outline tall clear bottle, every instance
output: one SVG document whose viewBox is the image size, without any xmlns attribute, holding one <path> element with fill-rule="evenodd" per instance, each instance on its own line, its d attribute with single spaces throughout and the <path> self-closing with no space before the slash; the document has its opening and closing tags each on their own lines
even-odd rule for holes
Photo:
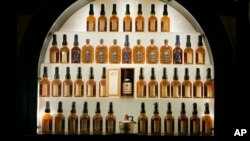
<svg viewBox="0 0 250 141">
<path fill-rule="evenodd" d="M 78 134 L 78 116 L 76 114 L 76 104 L 73 100 L 72 105 L 71 114 L 69 115 L 68 120 L 68 133 L 71 134 Z"/>
<path fill-rule="evenodd" d="M 158 96 L 158 82 L 156 81 L 155 72 L 154 68 L 151 68 L 151 79 L 148 83 L 148 97 L 151 98 L 157 98 Z"/>
<path fill-rule="evenodd" d="M 206 82 L 205 80 L 204 87 L 204 98 L 213 98 L 214 96 L 215 87 L 214 89 L 215 86 L 214 85 L 214 80 L 212 79 L 211 72 L 211 68 L 208 68 L 207 71 Z"/>
<path fill-rule="evenodd" d="M 57 35 L 55 34 L 53 34 L 52 47 L 50 49 L 50 63 L 59 63 L 59 48 L 57 46 Z"/>
<path fill-rule="evenodd" d="M 110 18 L 110 22 L 109 26 L 110 28 L 110 32 L 115 32 L 119 31 L 119 19 L 117 15 L 116 6 L 116 4 L 113 4 L 112 16 Z"/>
<path fill-rule="evenodd" d="M 129 10 L 130 7 L 128 3 L 126 6 L 125 18 L 124 16 L 123 21 L 123 32 L 132 32 L 132 17 L 130 15 L 130 8 Z"/>
<path fill-rule="evenodd" d="M 193 84 L 193 97 L 196 98 L 202 98 L 203 96 L 203 82 L 202 84 L 200 73 L 200 69 L 198 68 L 196 68 L 196 73 L 195 80 Z"/>
<path fill-rule="evenodd" d="M 204 115 L 202 119 L 202 134 L 205 136 L 211 136 L 212 134 L 212 119 L 210 115 L 209 104 L 210 103 L 205 103 L 205 108 Z"/>
<path fill-rule="evenodd" d="M 170 97 L 170 84 L 168 80 L 167 79 L 166 68 L 163 68 L 163 71 L 162 80 L 160 84 L 160 97 L 162 98 L 166 98 Z"/>
<path fill-rule="evenodd" d="M 60 100 L 58 104 L 58 109 L 57 111 L 58 113 L 55 118 L 55 127 L 54 125 L 55 129 L 55 134 L 64 134 L 65 132 L 65 118 L 63 114 L 62 102 Z"/>
<path fill-rule="evenodd" d="M 149 16 L 148 23 L 148 31 L 151 32 L 157 32 L 157 17 L 155 15 L 155 6 L 153 3 L 151 6 L 150 18 Z"/>
<path fill-rule="evenodd" d="M 101 114 L 100 106 L 100 102 L 97 102 L 96 107 L 95 115 L 93 117 L 93 133 L 94 135 L 98 135 L 102 134 L 103 130 L 103 118 Z"/>
<path fill-rule="evenodd" d="M 106 117 L 106 134 L 115 134 L 116 132 L 116 117 L 114 115 L 113 104 L 111 101 L 109 104 L 109 108 L 108 115 Z"/>
<path fill-rule="evenodd" d="M 96 19 L 94 15 L 93 4 L 90 4 L 89 17 L 88 15 L 86 22 L 87 20 L 87 31 L 90 32 L 94 32 L 95 30 L 96 24 L 95 26 L 96 22 Z"/>
<path fill-rule="evenodd" d="M 108 95 L 106 92 L 106 68 L 104 67 L 103 66 L 102 77 L 99 83 L 99 97 L 107 97 Z"/>
<path fill-rule="evenodd" d="M 143 32 L 144 30 L 144 18 L 142 14 L 143 14 L 142 11 L 142 4 L 138 4 L 138 9 L 137 16 L 135 20 L 135 31 L 138 32 Z"/>
<path fill-rule="evenodd" d="M 101 8 L 100 17 L 98 19 L 98 31 L 101 32 L 106 32 L 107 30 L 107 19 L 105 15 L 105 5 L 103 4 L 101 4 Z"/>
<path fill-rule="evenodd" d="M 168 108 L 166 117 L 164 119 L 164 131 L 165 135 L 172 135 L 173 137 L 174 133 L 174 118 L 172 114 L 171 105 L 170 101 L 169 103 L 168 101 Z"/>
<path fill-rule="evenodd" d="M 151 119 L 151 134 L 159 134 L 157 135 L 161 134 L 161 117 L 159 115 L 158 107 L 158 103 L 156 103 L 158 102 L 154 103 L 154 111 L 153 115 Z"/>
<path fill-rule="evenodd" d="M 50 102 L 48 101 L 46 101 L 46 104 L 45 113 L 42 118 L 42 133 L 45 134 L 52 134 L 53 117 L 51 116 L 50 111 Z"/>
<path fill-rule="evenodd" d="M 187 35 L 186 48 L 184 50 L 184 64 L 193 64 L 193 49 L 191 48 L 190 35 Z"/>
<path fill-rule="evenodd" d="M 78 67 L 77 76 L 77 78 L 74 83 L 74 96 L 77 97 L 83 97 L 84 95 L 84 83 L 82 79 L 81 67 Z"/>
<path fill-rule="evenodd" d="M 52 96 L 55 97 L 60 97 L 61 95 L 61 84 L 59 72 L 59 67 L 56 67 L 55 69 L 54 80 L 52 82 Z"/>
<path fill-rule="evenodd" d="M 94 79 L 93 67 L 90 68 L 89 79 L 86 84 L 86 96 L 89 97 L 95 97 L 96 95 L 96 81 Z"/>
<path fill-rule="evenodd" d="M 144 79 L 143 68 L 140 68 L 140 72 L 139 79 L 137 82 L 137 98 L 146 98 L 146 85 L 147 85 L 145 80 Z"/>
<path fill-rule="evenodd" d="M 145 105 L 143 101 L 141 104 L 141 109 L 140 116 L 138 118 L 138 134 L 146 135 L 148 132 L 148 117 L 146 115 Z"/>
<path fill-rule="evenodd" d="M 50 95 L 50 81 L 48 80 L 48 76 L 47 67 L 44 67 L 43 73 L 43 77 L 41 81 L 40 82 L 40 96 L 43 97 L 49 97 Z"/>
<path fill-rule="evenodd" d="M 66 69 L 66 73 L 65 80 L 63 82 L 63 96 L 66 97 L 72 97 L 73 87 L 73 82 L 71 80 L 70 69 L 68 66 Z"/>
<path fill-rule="evenodd" d="M 168 15 L 167 4 L 164 4 L 163 17 L 161 19 L 161 32 L 170 32 L 170 17 Z"/>
<path fill-rule="evenodd" d="M 82 114 L 80 118 L 80 134 L 90 134 L 90 116 L 88 114 L 88 103 L 86 102 L 84 102 L 84 104 L 83 108 L 84 106 Z"/>
<path fill-rule="evenodd" d="M 190 119 L 190 135 L 194 135 L 199 136 L 200 134 L 200 119 L 197 114 L 198 114 L 197 108 L 197 104 L 195 103 L 193 103 L 193 110 L 192 114 L 193 114 L 191 118 Z"/>
<path fill-rule="evenodd" d="M 186 115 L 185 104 L 183 101 L 181 104 L 181 110 L 180 115 L 178 119 L 178 135 L 183 136 L 184 134 L 184 136 L 188 135 L 188 119 Z"/>
<path fill-rule="evenodd" d="M 63 64 L 68 63 L 69 63 L 69 55 L 70 51 L 68 47 L 67 39 L 67 35 L 65 34 L 63 34 L 63 38 L 62 47 L 60 49 L 60 63 L 65 63 Z"/>
<path fill-rule="evenodd" d="M 198 48 L 196 50 L 196 64 L 205 64 L 205 49 L 203 48 L 202 35 L 199 35 L 198 38 L 199 42 L 198 40 Z"/>
<path fill-rule="evenodd" d="M 171 85 L 171 97 L 174 98 L 179 98 L 181 95 L 181 84 L 179 80 L 178 79 L 178 72 L 177 68 L 174 68 L 173 82 L 172 80 Z"/>
<path fill-rule="evenodd" d="M 182 98 L 190 98 L 192 94 L 192 84 L 190 80 L 189 79 L 189 73 L 188 68 L 185 68 L 184 82 L 183 80 L 182 85 Z"/>
</svg>

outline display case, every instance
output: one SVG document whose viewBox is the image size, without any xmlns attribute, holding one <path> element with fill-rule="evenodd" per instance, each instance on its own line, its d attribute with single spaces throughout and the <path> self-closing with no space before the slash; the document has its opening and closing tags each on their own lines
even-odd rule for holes
<svg viewBox="0 0 250 141">
<path fill-rule="evenodd" d="M 212 52 L 208 41 L 205 34 L 199 24 L 189 12 L 175 1 L 163 1 L 157 0 L 153 1 L 145 0 L 131 0 L 127 1 L 117 0 L 98 0 L 94 1 L 77 1 L 74 3 L 63 12 L 51 28 L 46 37 L 41 51 L 38 66 L 38 87 L 37 96 L 38 100 L 37 107 L 37 133 L 42 135 L 42 119 L 45 113 L 46 102 L 50 101 L 50 114 L 53 116 L 52 133 L 55 134 L 54 118 L 57 114 L 58 107 L 58 103 L 62 101 L 63 114 L 65 118 L 64 126 L 65 130 L 64 134 L 68 134 L 68 118 L 71 112 L 72 102 L 75 102 L 76 112 L 78 119 L 77 134 L 80 134 L 80 123 L 79 119 L 84 111 L 84 102 L 88 102 L 88 114 L 90 117 L 90 134 L 92 135 L 94 131 L 93 117 L 96 111 L 96 106 L 99 101 L 100 109 L 103 119 L 102 134 L 107 135 L 105 119 L 108 114 L 110 101 L 113 103 L 113 109 L 116 119 L 115 130 L 114 134 L 125 133 L 120 131 L 119 122 L 124 120 L 125 115 L 133 116 L 136 123 L 133 130 L 133 134 L 138 134 L 138 120 L 141 110 L 141 104 L 145 103 L 145 109 L 148 120 L 147 135 L 151 135 L 154 128 L 151 123 L 151 119 L 154 115 L 155 102 L 158 104 L 159 115 L 161 118 L 160 126 L 158 135 L 166 135 L 164 127 L 166 126 L 164 120 L 167 114 L 169 101 L 172 106 L 172 114 L 175 120 L 174 125 L 174 131 L 173 135 L 181 135 L 179 129 L 181 125 L 178 121 L 181 111 L 182 103 L 185 103 L 186 115 L 188 118 L 188 131 L 186 135 L 190 135 L 190 125 L 189 120 L 192 116 L 193 107 L 193 103 L 197 103 L 198 116 L 200 119 L 200 131 L 198 135 L 202 135 L 202 119 L 204 115 L 205 107 L 205 103 L 209 103 L 210 115 L 212 118 L 212 128 L 208 129 L 213 133 L 214 121 L 214 95 L 209 96 L 205 95 L 205 82 L 209 79 L 213 81 L 215 71 Z M 101 44 L 107 46 L 109 55 L 110 46 L 114 45 L 114 39 L 117 39 L 117 44 L 121 49 L 120 58 L 124 57 L 122 51 L 125 46 L 129 46 L 131 50 L 138 44 L 138 39 L 140 39 L 140 45 L 144 46 L 145 50 L 144 63 L 135 63 L 133 60 L 133 53 L 131 53 L 131 62 L 125 64 L 122 60 L 118 63 L 111 63 L 107 54 L 107 62 L 103 63 L 98 63 L 96 57 L 97 46 Z M 50 50 L 53 44 L 52 38 L 53 34 L 57 36 L 57 46 L 60 50 L 64 44 L 63 35 L 67 35 L 67 46 L 69 50 L 68 62 L 64 63 L 50 63 Z M 162 89 L 161 84 L 163 77 L 163 69 L 166 68 L 167 81 L 172 82 L 176 80 L 174 70 L 177 70 L 178 79 L 180 83 L 179 92 L 179 96 L 174 96 L 172 93 L 177 90 L 171 85 L 167 91 L 169 91 L 168 96 L 163 97 L 161 93 Z M 82 61 L 84 45 L 86 45 L 86 39 L 90 39 L 89 44 L 94 47 L 94 56 L 93 63 L 85 63 Z M 161 47 L 166 45 L 166 38 L 168 46 L 172 47 L 173 56 L 171 63 L 162 63 L 160 55 L 162 52 Z M 130 15 L 132 18 L 132 32 L 123 31 L 123 19 L 126 12 L 126 4 L 130 4 Z M 147 48 L 152 44 L 157 47 L 159 55 L 157 63 L 148 63 Z M 158 30 L 155 32 L 149 32 L 149 26 L 150 8 L 153 3 L 155 6 L 155 15 L 158 20 L 156 25 Z M 161 19 L 163 16 L 164 4 L 167 4 L 167 10 L 170 21 L 170 31 L 164 32 L 161 31 Z M 98 19 L 101 13 L 101 4 L 105 4 L 105 15 L 107 19 L 106 32 L 98 31 Z M 116 4 L 117 10 L 117 15 L 119 19 L 118 31 L 110 31 L 110 18 L 112 15 L 113 4 Z M 138 4 L 142 4 L 142 15 L 144 18 L 144 31 L 136 32 L 136 28 L 135 20 L 138 14 Z M 53 88 L 52 83 L 57 67 L 60 78 L 56 78 L 61 81 L 60 96 L 52 96 Z M 96 29 L 92 32 L 87 30 L 87 17 L 89 16 L 90 4 L 93 4 L 93 12 L 96 19 L 95 25 Z M 83 82 L 82 96 L 73 95 L 76 88 L 73 84 L 77 80 L 79 67 L 82 75 L 80 78 Z M 137 83 L 141 78 L 140 73 L 143 69 L 143 76 L 146 83 L 145 96 L 138 96 Z M 87 82 L 90 78 L 90 68 L 93 68 L 93 79 L 95 83 L 95 96 L 89 96 Z M 203 88 L 199 97 L 194 95 L 195 88 L 194 83 L 197 78 L 197 69 L 199 69 L 200 75 L 200 79 Z M 79 63 L 72 63 L 72 48 L 79 45 L 81 58 Z M 42 81 L 44 77 L 44 68 L 47 67 L 47 78 L 50 82 L 45 91 L 51 94 L 48 96 L 41 95 L 43 90 Z M 179 45 L 183 53 L 181 56 L 182 64 L 174 63 L 174 49 Z M 204 65 L 196 62 L 199 57 L 199 53 L 196 57 L 197 50 L 201 45 L 205 51 Z M 193 53 L 192 62 L 184 63 L 185 59 L 185 49 L 191 46 Z M 64 96 L 64 81 L 67 79 L 71 80 L 69 91 L 71 91 L 71 95 Z M 159 84 L 152 91 L 149 82 L 153 79 Z M 191 83 L 191 87 L 185 87 L 184 81 L 187 77 L 185 73 L 189 75 L 188 78 Z M 98 83 L 104 79 L 105 81 L 105 88 Z M 126 86 L 131 88 L 131 92 L 125 93 Z M 210 78 L 207 77 L 207 69 L 211 70 Z M 78 35 L 78 44 L 75 43 L 75 35 Z M 105 68 L 105 77 L 103 77 L 103 68 Z M 152 67 L 155 71 L 152 79 Z M 158 93 L 154 96 L 150 96 L 151 93 Z M 127 35 L 129 44 L 125 42 Z M 69 70 L 70 77 L 67 76 L 67 70 Z M 190 43 L 187 43 L 187 38 L 190 38 Z M 105 96 L 98 93 L 105 92 Z M 191 91 L 189 93 L 184 91 Z"/>
</svg>

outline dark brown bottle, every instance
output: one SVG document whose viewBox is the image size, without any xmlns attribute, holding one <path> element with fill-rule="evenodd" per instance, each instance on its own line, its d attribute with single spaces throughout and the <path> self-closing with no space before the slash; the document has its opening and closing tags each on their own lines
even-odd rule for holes
<svg viewBox="0 0 250 141">
<path fill-rule="evenodd" d="M 100 106 L 100 102 L 97 102 L 96 107 L 95 115 L 93 117 L 93 134 L 97 135 L 98 134 L 102 134 L 103 130 L 103 118 L 101 114 Z"/>
<path fill-rule="evenodd" d="M 200 134 L 200 119 L 197 114 L 198 114 L 197 108 L 197 104 L 195 103 L 193 103 L 193 110 L 192 114 L 193 114 L 191 118 L 190 119 L 190 135 L 194 135 L 199 136 Z"/>
<path fill-rule="evenodd" d="M 83 108 L 84 106 L 82 116 L 80 118 L 80 134 L 90 134 L 90 116 L 88 114 L 88 109 L 87 102 L 84 102 L 84 104 Z"/>
<path fill-rule="evenodd" d="M 115 134 L 116 130 L 116 117 L 114 115 L 113 106 L 112 102 L 110 102 L 109 107 L 108 115 L 106 117 L 106 134 Z"/>
<path fill-rule="evenodd" d="M 173 64 L 182 64 L 182 56 L 183 52 L 180 46 L 180 36 L 178 35 L 176 35 L 176 40 L 175 47 L 173 51 Z"/>
<path fill-rule="evenodd" d="M 140 71 L 139 80 L 137 82 L 137 98 L 146 98 L 146 81 L 144 80 L 143 69 L 141 66 Z"/>
<path fill-rule="evenodd" d="M 164 119 L 164 129 L 165 135 L 174 135 L 174 117 L 172 115 L 171 104 L 169 101 L 168 106 L 168 108 L 166 117 Z"/>
<path fill-rule="evenodd" d="M 210 115 L 209 107 L 209 103 L 205 103 L 205 108 L 204 115 L 202 119 L 202 135 L 207 136 L 211 136 L 212 134 L 212 119 Z"/>
<path fill-rule="evenodd" d="M 141 109 L 140 116 L 138 118 L 138 134 L 143 134 L 143 135 L 148 133 L 148 117 L 146 116 L 145 105 L 143 101 L 141 104 Z"/>
<path fill-rule="evenodd" d="M 67 35 L 65 34 L 63 34 L 63 38 L 62 47 L 60 49 L 60 63 L 65 63 L 63 64 L 68 63 L 69 63 L 69 55 L 70 51 L 68 47 L 67 39 Z"/>
<path fill-rule="evenodd" d="M 185 103 L 181 103 L 181 110 L 180 115 L 178 119 L 178 134 L 182 136 L 188 135 L 188 119 L 186 115 L 185 107 Z"/>
<path fill-rule="evenodd" d="M 81 63 L 81 49 L 79 48 L 78 35 L 75 35 L 74 38 L 74 45 L 73 43 L 74 46 L 71 50 L 71 63 Z"/>
<path fill-rule="evenodd" d="M 71 134 L 77 134 L 78 132 L 78 116 L 76 114 L 76 103 L 74 102 L 72 102 L 72 107 L 70 116 L 68 118 L 68 133 Z"/>
<path fill-rule="evenodd" d="M 49 101 L 46 101 L 46 105 L 44 117 L 43 115 L 42 120 L 42 133 L 45 134 L 52 134 L 53 117 L 51 116 L 50 111 L 50 105 Z"/>
<path fill-rule="evenodd" d="M 154 111 L 153 115 L 151 119 L 151 134 L 159 134 L 157 135 L 161 134 L 161 117 L 159 115 L 158 107 L 158 103 L 154 103 Z"/>
<path fill-rule="evenodd" d="M 58 111 L 57 111 L 58 113 L 55 118 L 55 134 L 64 134 L 65 130 L 65 118 L 63 114 L 62 102 L 60 101 L 59 100 L 58 107 Z"/>
</svg>

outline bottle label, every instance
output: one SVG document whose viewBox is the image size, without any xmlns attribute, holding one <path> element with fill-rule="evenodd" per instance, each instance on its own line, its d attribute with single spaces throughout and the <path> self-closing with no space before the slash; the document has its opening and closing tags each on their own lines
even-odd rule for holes
<svg viewBox="0 0 250 141">
<path fill-rule="evenodd" d="M 88 88 L 87 92 L 87 96 L 92 97 L 94 96 L 94 87 L 96 87 L 92 85 L 88 85 L 87 88 Z"/>
<path fill-rule="evenodd" d="M 172 121 L 168 120 L 166 122 L 166 133 L 173 133 L 173 127 L 172 129 L 173 124 Z"/>
<path fill-rule="evenodd" d="M 95 119 L 94 122 L 94 131 L 98 133 L 101 132 L 101 120 L 99 119 Z"/>
<path fill-rule="evenodd" d="M 139 19 L 139 21 L 138 19 L 136 23 L 137 29 L 137 31 L 143 31 L 143 20 Z"/>
<path fill-rule="evenodd" d="M 198 62 L 199 64 L 203 64 L 204 62 L 203 57 L 203 53 L 202 52 L 198 52 Z"/>
<path fill-rule="evenodd" d="M 181 122 L 180 120 L 180 133 L 184 133 L 183 134 L 187 133 L 186 128 L 187 124 L 186 126 L 186 121 L 182 120 Z"/>
<path fill-rule="evenodd" d="M 151 63 L 155 63 L 156 61 L 156 51 L 150 51 L 149 54 L 149 62 Z"/>
<path fill-rule="evenodd" d="M 187 61 L 186 63 L 188 64 L 192 64 L 193 62 L 192 58 L 193 59 L 192 53 L 187 53 L 187 59 L 186 57 Z"/>
<path fill-rule="evenodd" d="M 129 21 L 125 21 L 125 31 L 131 31 L 131 22 Z"/>
<path fill-rule="evenodd" d="M 106 85 L 101 85 L 100 88 L 100 95 L 101 97 L 105 97 L 106 95 Z"/>
<path fill-rule="evenodd" d="M 131 58 L 130 53 L 131 52 L 123 52 L 124 61 L 122 62 L 126 63 L 130 63 Z"/>
<path fill-rule="evenodd" d="M 132 83 L 130 82 L 123 82 L 122 89 L 122 93 L 128 95 L 132 95 Z"/>
<path fill-rule="evenodd" d="M 160 128 L 161 124 L 160 120 L 154 120 L 153 125 L 153 129 L 154 127 L 153 133 L 161 134 L 159 133 L 161 133 Z"/>
<path fill-rule="evenodd" d="M 54 51 L 52 51 L 50 55 L 51 55 L 50 58 L 50 62 L 53 63 L 57 63 L 57 58 L 56 60 L 57 56 L 56 54 L 58 54 Z"/>
<path fill-rule="evenodd" d="M 200 132 L 199 129 L 199 124 L 197 122 L 199 121 L 193 121 L 193 133 L 199 133 Z"/>
<path fill-rule="evenodd" d="M 111 21 L 111 30 L 114 31 L 118 30 L 118 21 L 114 19 Z"/>
<path fill-rule="evenodd" d="M 150 20 L 150 21 L 149 25 L 150 23 L 149 28 L 150 26 L 149 31 L 156 31 L 156 26 L 157 26 L 156 22 L 158 22 L 154 19 Z"/>
<path fill-rule="evenodd" d="M 93 21 L 88 21 L 87 24 L 88 31 L 94 31 L 95 29 L 94 28 L 95 26 L 95 22 Z"/>
<path fill-rule="evenodd" d="M 72 63 L 80 63 L 80 50 L 76 50 L 78 51 L 73 51 L 72 54 Z"/>
<path fill-rule="evenodd" d="M 169 32 L 169 27 L 168 29 L 169 24 L 168 21 L 163 21 L 162 24 L 162 31 Z"/>
<path fill-rule="evenodd" d="M 138 62 L 142 62 L 142 51 L 138 50 L 140 51 L 136 51 L 136 61 Z"/>
<path fill-rule="evenodd" d="M 185 86 L 184 90 L 185 88 L 185 94 L 184 92 L 185 97 L 190 97 L 191 91 L 190 93 L 191 89 L 190 86 Z"/>
<path fill-rule="evenodd" d="M 85 50 L 85 62 L 90 62 L 91 58 L 91 55 L 90 50 L 86 49 L 88 50 Z"/>
<path fill-rule="evenodd" d="M 180 96 L 179 93 L 179 86 L 173 86 L 173 97 L 179 97 Z"/>
<path fill-rule="evenodd" d="M 200 86 L 195 86 L 196 93 L 195 96 L 198 97 L 202 97 L 202 87 Z"/>
<path fill-rule="evenodd" d="M 150 94 L 149 93 L 150 96 L 151 97 L 156 97 L 156 87 L 153 83 L 153 85 L 150 85 L 150 92 L 149 90 Z"/>
<path fill-rule="evenodd" d="M 75 96 L 84 96 L 82 95 L 83 91 L 83 85 L 79 84 L 77 84 L 75 85 L 76 89 L 75 87 L 76 93 L 75 91 Z"/>
<path fill-rule="evenodd" d="M 162 95 L 162 97 L 168 97 L 169 94 L 168 93 L 169 89 L 168 91 L 168 86 L 164 85 L 163 85 L 161 89 Z"/>
<path fill-rule="evenodd" d="M 98 30 L 103 31 L 105 31 L 106 26 L 105 25 L 106 21 L 105 23 L 105 20 L 100 20 L 100 29 Z"/>
<path fill-rule="evenodd" d="M 137 97 L 143 97 L 144 95 L 144 86 L 138 86 Z"/>
<path fill-rule="evenodd" d="M 213 97 L 213 89 L 211 85 L 207 85 L 207 97 Z"/>
<path fill-rule="evenodd" d="M 81 120 L 81 124 L 80 129 L 82 133 L 87 133 L 88 131 L 88 121 L 86 120 Z"/>
<path fill-rule="evenodd" d="M 42 128 L 44 133 L 46 133 L 50 132 L 50 120 L 43 120 Z"/>
<path fill-rule="evenodd" d="M 64 84 L 64 96 L 66 97 L 71 96 L 71 85 L 69 84 Z"/>
<path fill-rule="evenodd" d="M 174 59 L 175 63 L 182 63 L 182 54 L 180 50 L 177 50 L 174 54 Z"/>
<path fill-rule="evenodd" d="M 115 125 L 113 120 L 108 120 L 107 123 L 107 132 L 109 133 L 113 133 L 115 131 L 113 130 Z"/>
<path fill-rule="evenodd" d="M 169 62 L 170 58 L 170 55 L 168 51 L 164 51 L 163 54 L 163 62 L 165 63 Z"/>
<path fill-rule="evenodd" d="M 53 94 L 52 95 L 56 97 L 59 96 L 60 96 L 60 89 L 58 84 L 53 84 L 52 90 L 53 88 L 52 92 Z"/>
<path fill-rule="evenodd" d="M 45 83 L 40 86 L 42 86 L 41 90 L 42 88 L 42 96 L 47 97 L 45 96 L 49 96 L 49 85 L 46 83 Z"/>
<path fill-rule="evenodd" d="M 102 50 L 101 49 L 98 53 L 98 59 L 100 63 L 103 63 L 104 61 L 104 51 Z"/>
<path fill-rule="evenodd" d="M 113 63 L 117 63 L 118 61 L 118 52 L 113 50 L 112 53 L 112 59 Z"/>
<path fill-rule="evenodd" d="M 70 121 L 69 119 L 69 132 L 74 133 L 78 132 L 77 131 L 77 127 L 76 124 L 77 126 L 77 121 L 75 119 L 71 119 Z"/>
<path fill-rule="evenodd" d="M 62 53 L 61 59 L 62 58 L 61 64 L 62 63 L 68 63 L 67 59 L 68 61 L 68 53 L 64 51 Z"/>
<path fill-rule="evenodd" d="M 145 120 L 140 120 L 139 123 L 139 130 L 141 134 L 147 133 L 147 131 L 146 127 L 147 121 Z"/>
</svg>

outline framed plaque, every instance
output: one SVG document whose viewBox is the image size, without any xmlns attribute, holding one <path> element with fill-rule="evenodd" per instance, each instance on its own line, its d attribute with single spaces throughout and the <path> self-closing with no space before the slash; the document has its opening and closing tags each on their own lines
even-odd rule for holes
<svg viewBox="0 0 250 141">
<path fill-rule="evenodd" d="M 109 96 L 120 96 L 120 92 L 121 80 L 121 69 L 117 68 L 113 69 L 107 69 L 107 72 L 106 77 L 107 75 L 106 83 L 107 87 L 106 92 L 108 95 Z"/>
</svg>

